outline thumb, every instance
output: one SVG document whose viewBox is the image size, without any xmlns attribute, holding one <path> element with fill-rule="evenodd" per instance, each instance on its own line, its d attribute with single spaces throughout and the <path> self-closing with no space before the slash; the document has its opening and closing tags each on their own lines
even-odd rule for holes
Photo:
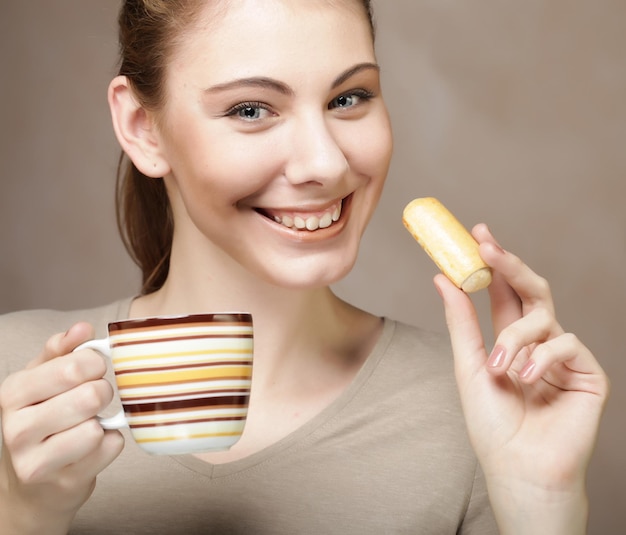
<svg viewBox="0 0 626 535">
<path fill-rule="evenodd" d="M 77 346 L 93 337 L 95 332 L 93 328 L 89 323 L 83 322 L 78 322 L 70 327 L 66 332 L 53 335 L 47 341 L 41 353 L 33 360 L 28 364 L 27 368 L 31 368 L 57 357 L 65 355 L 73 351 Z"/>
<path fill-rule="evenodd" d="M 437 274 L 434 279 L 435 286 L 443 300 L 446 321 L 450 336 L 454 356 L 457 379 L 461 375 L 466 377 L 475 373 L 479 368 L 484 367 L 487 357 L 483 338 L 476 310 L 469 296 L 457 287 L 443 274 Z"/>
</svg>

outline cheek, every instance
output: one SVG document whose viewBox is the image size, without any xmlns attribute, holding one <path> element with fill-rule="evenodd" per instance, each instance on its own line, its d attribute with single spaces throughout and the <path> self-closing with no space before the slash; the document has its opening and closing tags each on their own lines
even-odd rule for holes
<svg viewBox="0 0 626 535">
<path fill-rule="evenodd" d="M 199 143 L 197 138 L 184 138 L 187 142 L 176 153 L 171 160 L 172 173 L 184 197 L 193 202 L 194 198 L 212 206 L 231 205 L 263 188 L 271 179 L 279 166 L 276 159 L 267 156 L 276 153 L 262 143 L 251 143 L 222 136 L 206 136 Z"/>
<path fill-rule="evenodd" d="M 388 120 L 385 115 L 366 125 L 362 125 L 351 147 L 351 154 L 352 154 L 359 173 L 369 176 L 373 179 L 382 181 L 386 178 L 390 163 L 393 150 L 393 139 L 390 125 Z"/>
</svg>

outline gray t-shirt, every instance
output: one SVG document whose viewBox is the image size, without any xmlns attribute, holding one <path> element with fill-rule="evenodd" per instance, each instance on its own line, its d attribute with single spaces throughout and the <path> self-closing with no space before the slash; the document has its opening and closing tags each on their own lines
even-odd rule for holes
<svg viewBox="0 0 626 535">
<path fill-rule="evenodd" d="M 246 458 L 214 466 L 189 455 L 172 457 L 150 456 L 139 449 L 128 435 L 123 453 L 99 475 L 96 490 L 75 519 L 70 534 L 184 534 L 287 534 L 421 534 L 460 534 L 489 535 L 498 533 L 487 497 L 485 483 L 467 438 L 453 373 L 451 351 L 446 337 L 386 319 L 381 337 L 364 365 L 346 391 L 321 413 L 282 440 Z M 96 309 L 70 312 L 26 311 L 0 316 L 0 381 L 36 356 L 49 336 L 68 329 L 75 321 L 88 321 L 95 326 L 98 338 L 106 335 L 107 322 L 128 317 L 130 298 Z"/>
</svg>

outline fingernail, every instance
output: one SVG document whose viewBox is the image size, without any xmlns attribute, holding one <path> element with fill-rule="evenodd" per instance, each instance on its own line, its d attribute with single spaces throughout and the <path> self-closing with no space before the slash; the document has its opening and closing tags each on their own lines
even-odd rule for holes
<svg viewBox="0 0 626 535">
<path fill-rule="evenodd" d="M 493 350 L 490 355 L 488 359 L 487 364 L 489 367 L 494 368 L 500 367 L 503 363 L 506 356 L 506 350 L 502 345 L 497 345 Z"/>
<path fill-rule="evenodd" d="M 520 371 L 520 377 L 524 379 L 528 378 L 533 372 L 536 367 L 536 365 L 535 361 L 531 360 L 529 360 Z"/>
</svg>

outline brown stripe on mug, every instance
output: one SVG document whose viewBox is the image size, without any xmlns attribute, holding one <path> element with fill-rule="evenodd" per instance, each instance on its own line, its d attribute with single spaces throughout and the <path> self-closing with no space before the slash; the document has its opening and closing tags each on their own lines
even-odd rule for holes
<svg viewBox="0 0 626 535">
<path fill-rule="evenodd" d="M 178 328 L 189 326 L 212 327 L 219 324 L 219 327 L 238 326 L 252 326 L 249 314 L 243 313 L 216 313 L 214 314 L 195 314 L 193 323 L 189 321 L 189 316 L 176 316 L 132 319 L 113 322 L 109 324 L 109 332 L 111 335 L 119 332 L 131 332 L 136 329 L 142 332 L 152 329 L 160 329 L 164 326 L 174 326 Z"/>
<path fill-rule="evenodd" d="M 163 400 L 164 397 L 177 399 L 181 396 L 186 396 L 193 395 L 194 397 L 201 398 L 214 397 L 214 394 L 238 394 L 249 395 L 250 388 L 233 389 L 211 390 L 187 391 L 183 391 L 176 393 L 156 394 L 147 396 L 145 395 L 127 395 L 123 396 L 123 402 L 129 404 L 134 404 L 139 401 L 144 402 L 150 402 L 150 400 Z"/>
<path fill-rule="evenodd" d="M 174 410 L 193 410 L 194 408 L 211 406 L 209 407 L 214 408 L 217 406 L 231 407 L 235 406 L 246 407 L 249 403 L 249 395 L 234 395 L 232 396 L 222 396 L 199 398 L 177 400 L 127 404 L 124 408 L 126 413 L 133 416 L 135 413 L 158 412 L 162 412 Z"/>
<path fill-rule="evenodd" d="M 237 421 L 241 421 L 245 420 L 245 416 L 235 416 L 231 417 L 220 417 L 197 419 L 191 418 L 178 421 L 149 423 L 136 424 L 134 423 L 130 426 L 135 429 L 160 427 L 165 426 L 170 426 L 200 423 L 226 422 Z"/>
<path fill-rule="evenodd" d="M 183 341 L 187 340 L 208 339 L 222 339 L 226 338 L 231 339 L 249 339 L 253 338 L 253 334 L 240 334 L 219 333 L 215 334 L 196 335 L 184 336 L 180 336 L 157 338 L 159 337 L 151 338 L 142 338 L 134 340 L 123 341 L 114 341 L 112 344 L 113 347 L 122 347 L 140 344 L 158 342 Z M 119 331 L 119 334 L 125 334 L 132 331 Z"/>
</svg>

